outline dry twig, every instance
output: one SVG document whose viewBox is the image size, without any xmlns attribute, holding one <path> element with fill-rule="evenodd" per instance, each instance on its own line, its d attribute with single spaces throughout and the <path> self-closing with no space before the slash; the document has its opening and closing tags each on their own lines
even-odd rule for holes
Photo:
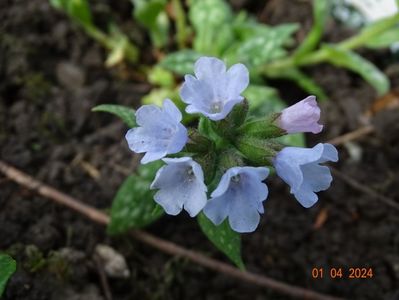
<svg viewBox="0 0 399 300">
<path fill-rule="evenodd" d="M 350 132 L 337 137 L 332 139 L 326 142 L 337 146 L 348 142 L 351 141 L 355 140 L 371 133 L 375 131 L 374 126 L 370 125 L 365 125 L 367 126 L 362 127 Z"/>
<path fill-rule="evenodd" d="M 345 174 L 332 167 L 330 167 L 331 170 L 334 175 L 335 176 L 342 180 L 350 186 L 355 189 L 365 194 L 367 194 L 372 197 L 377 199 L 393 208 L 399 211 L 399 203 L 398 203 L 392 199 L 382 195 L 378 194 L 377 192 L 361 183 L 357 181 Z"/>
<path fill-rule="evenodd" d="M 301 299 L 314 300 L 342 300 L 344 299 L 323 294 L 275 280 L 271 278 L 246 271 L 242 271 L 230 265 L 208 257 L 198 252 L 184 248 L 174 243 L 159 238 L 141 230 L 134 230 L 130 232 L 132 237 L 164 252 L 172 255 L 184 257 L 198 264 L 213 270 L 227 275 L 245 282 L 257 285 L 261 287 L 268 288 L 289 296 Z M 75 199 L 35 179 L 28 175 L 5 163 L 0 160 L 0 170 L 5 176 L 27 188 L 28 188 L 47 198 L 72 209 L 98 223 L 105 225 L 109 223 L 110 219 L 106 214 Z"/>
</svg>

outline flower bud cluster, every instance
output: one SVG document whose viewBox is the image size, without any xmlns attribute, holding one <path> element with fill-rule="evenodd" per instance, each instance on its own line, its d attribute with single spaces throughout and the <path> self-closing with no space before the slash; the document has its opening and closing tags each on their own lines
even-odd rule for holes
<svg viewBox="0 0 399 300">
<path fill-rule="evenodd" d="M 264 213 L 263 203 L 268 197 L 268 188 L 264 182 L 269 173 L 269 169 L 274 167 L 278 176 L 290 186 L 291 192 L 303 207 L 310 207 L 318 201 L 317 192 L 325 190 L 330 186 L 332 179 L 329 168 L 320 164 L 329 161 L 337 162 L 338 158 L 337 150 L 330 144 L 318 144 L 312 148 L 286 147 L 275 139 L 287 134 L 302 132 L 319 133 L 323 127 L 319 124 L 320 110 L 314 96 L 310 96 L 277 114 L 254 120 L 248 117 L 248 103 L 242 95 L 249 83 L 249 71 L 243 64 L 237 64 L 227 69 L 222 60 L 210 57 L 202 57 L 195 63 L 194 75 L 186 75 L 180 94 L 183 102 L 187 104 L 186 112 L 190 114 L 200 114 L 198 128 L 186 129 L 182 122 L 182 114 L 170 99 L 165 99 L 162 107 L 151 105 L 144 105 L 136 111 L 136 121 L 139 126 L 128 131 L 126 137 L 130 149 L 137 153 L 146 153 L 140 162 L 144 164 L 161 159 L 166 163 L 158 170 L 150 189 L 157 189 L 154 199 L 169 215 L 178 215 L 184 208 L 192 218 L 202 211 L 217 226 L 227 219 L 232 229 L 237 232 L 253 232 L 260 222 L 260 214 Z M 173 157 L 165 158 L 172 153 Z"/>
</svg>

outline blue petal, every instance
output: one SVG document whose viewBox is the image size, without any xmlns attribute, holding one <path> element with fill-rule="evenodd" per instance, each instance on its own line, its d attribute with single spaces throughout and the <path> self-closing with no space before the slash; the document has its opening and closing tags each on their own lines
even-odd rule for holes
<svg viewBox="0 0 399 300">
<path fill-rule="evenodd" d="M 295 197 L 298 201 L 303 207 L 308 208 L 314 205 L 318 200 L 318 196 L 312 190 L 309 185 L 303 185 L 300 190 L 296 191 L 294 195 Z"/>
<path fill-rule="evenodd" d="M 226 218 L 228 214 L 230 201 L 227 197 L 216 197 L 218 198 L 213 198 L 207 202 L 206 206 L 205 206 L 203 211 L 206 216 L 216 225 L 218 225 L 222 223 Z"/>
<path fill-rule="evenodd" d="M 180 122 L 182 119 L 182 115 L 180 111 L 173 102 L 173 101 L 169 99 L 165 99 L 163 103 L 163 109 L 170 117 L 172 122 L 175 123 Z"/>
<path fill-rule="evenodd" d="M 183 125 L 179 123 L 177 126 L 176 132 L 175 133 L 168 143 L 167 154 L 172 154 L 180 152 L 184 147 L 187 142 L 188 138 L 188 135 L 187 130 Z"/>
<path fill-rule="evenodd" d="M 218 186 L 212 194 L 212 199 L 207 204 L 204 209 L 205 214 L 214 224 L 218 225 L 228 216 L 230 225 L 232 229 L 238 232 L 251 232 L 255 230 L 258 225 L 260 218 L 259 214 L 264 212 L 262 202 L 267 198 L 268 192 L 267 185 L 261 182 L 268 176 L 268 169 L 261 167 L 257 168 L 251 167 L 232 167 L 222 177 Z M 232 181 L 233 176 L 239 176 L 237 181 Z"/>
<path fill-rule="evenodd" d="M 225 193 L 229 187 L 230 183 L 231 177 L 235 176 L 239 173 L 240 167 L 235 167 L 228 169 L 223 175 L 216 189 L 212 192 L 211 197 L 213 197 L 214 198 L 219 197 Z"/>
<path fill-rule="evenodd" d="M 207 188 L 203 182 L 203 175 L 201 167 L 190 158 L 184 156 L 183 158 L 169 159 L 163 159 L 167 164 L 158 171 L 154 180 L 151 185 L 151 189 L 160 189 L 154 196 L 155 201 L 162 206 L 167 213 L 173 215 L 180 213 L 183 208 L 193 217 L 199 213 L 206 204 L 207 200 L 206 192 Z M 195 177 L 188 176 L 188 171 L 191 168 Z"/>
<path fill-rule="evenodd" d="M 309 164 L 301 167 L 305 180 L 304 180 L 306 184 L 310 185 L 311 189 L 316 192 L 322 191 L 328 189 L 330 186 L 332 181 L 332 177 L 329 168 L 325 166 L 321 166 L 317 164 Z"/>
<path fill-rule="evenodd" d="M 141 160 L 140 162 L 143 164 L 146 164 L 150 162 L 158 160 L 166 156 L 167 154 L 167 152 L 165 151 L 160 151 L 156 152 L 147 152 Z"/>
<path fill-rule="evenodd" d="M 163 120 L 161 108 L 155 105 L 142 105 L 136 112 L 136 123 L 141 126 L 153 126 L 153 124 Z"/>
<path fill-rule="evenodd" d="M 141 153 L 146 152 L 146 154 L 140 162 L 144 164 L 161 158 L 169 154 L 173 154 L 181 151 L 186 143 L 188 138 L 187 131 L 185 127 L 180 123 L 182 116 L 180 112 L 173 102 L 169 99 L 165 99 L 163 103 L 163 109 L 154 105 L 145 105 L 138 109 L 136 113 L 136 118 L 137 124 L 141 126 L 136 128 L 130 129 L 125 136 L 131 150 L 137 153 Z"/>
<path fill-rule="evenodd" d="M 234 64 L 227 72 L 227 84 L 226 91 L 228 92 L 229 98 L 233 98 L 240 94 L 246 89 L 249 84 L 249 73 L 247 68 L 242 64 Z"/>
<path fill-rule="evenodd" d="M 338 160 L 338 152 L 336 148 L 332 145 L 327 143 L 322 145 L 324 146 L 323 152 L 321 157 L 318 161 L 318 163 L 322 163 L 328 161 L 337 162 Z"/>
<path fill-rule="evenodd" d="M 212 57 L 200 57 L 196 62 L 194 68 L 194 72 L 196 77 L 200 80 L 219 80 L 217 79 L 226 72 L 226 67 L 223 61 L 219 59 Z"/>
<path fill-rule="evenodd" d="M 186 108 L 186 112 L 191 113 L 201 113 L 212 120 L 217 121 L 225 118 L 230 112 L 234 105 L 240 102 L 244 99 L 240 94 L 247 86 L 249 82 L 249 73 L 245 66 L 241 64 L 233 65 L 226 73 L 226 67 L 223 61 L 216 58 L 208 57 L 202 57 L 195 63 L 195 72 L 196 78 L 190 75 L 185 75 L 185 81 L 180 92 L 183 102 L 189 104 Z"/>
<path fill-rule="evenodd" d="M 323 144 L 320 143 L 312 148 L 286 147 L 277 154 L 274 160 L 274 164 L 276 169 L 277 174 L 286 182 L 290 185 L 292 189 L 296 190 L 302 185 L 303 179 L 303 174 L 299 166 L 318 161 L 321 157 L 324 149 Z"/>
<path fill-rule="evenodd" d="M 319 164 L 327 161 L 338 161 L 338 153 L 334 146 L 321 143 L 310 149 L 306 149 L 294 147 L 287 147 L 278 153 L 273 162 L 277 173 L 284 181 L 290 185 L 291 191 L 299 202 L 306 208 L 310 207 L 316 203 L 319 197 L 314 193 L 327 189 L 330 185 L 332 181 L 332 177 L 329 168 L 324 166 L 320 166 Z"/>
<path fill-rule="evenodd" d="M 229 219 L 229 223 L 231 227 L 234 231 L 242 233 L 247 232 L 253 232 L 258 225 L 260 220 L 260 216 L 258 210 L 258 204 L 251 200 L 252 195 L 250 191 L 243 187 L 235 191 L 235 193 L 227 193 L 225 197 L 230 200 Z"/>
</svg>

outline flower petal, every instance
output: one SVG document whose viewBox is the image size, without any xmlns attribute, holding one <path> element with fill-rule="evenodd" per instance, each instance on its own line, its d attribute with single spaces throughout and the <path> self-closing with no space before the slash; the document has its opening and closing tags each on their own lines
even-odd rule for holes
<svg viewBox="0 0 399 300">
<path fill-rule="evenodd" d="M 182 150 L 188 139 L 187 129 L 180 123 L 182 116 L 180 112 L 173 102 L 169 99 L 165 99 L 163 103 L 162 109 L 155 105 L 145 105 L 138 109 L 136 113 L 136 119 L 137 123 L 140 127 L 133 128 L 128 131 L 125 137 L 131 150 L 137 153 L 141 153 L 146 152 L 146 154 L 140 162 L 144 164 L 162 158 L 168 154 L 172 154 L 180 152 Z"/>
<path fill-rule="evenodd" d="M 147 152 L 141 160 L 140 162 L 143 164 L 146 164 L 150 162 L 158 160 L 164 157 L 167 153 L 166 151 L 159 151 L 157 152 Z"/>
<path fill-rule="evenodd" d="M 247 68 L 242 64 L 236 64 L 229 68 L 227 72 L 227 85 L 226 90 L 228 91 L 229 95 L 230 98 L 234 98 L 235 96 L 240 94 L 248 87 L 249 83 L 249 73 Z"/>
<path fill-rule="evenodd" d="M 221 197 L 217 197 L 208 201 L 203 211 L 206 216 L 216 225 L 220 225 L 226 218 L 228 214 L 229 210 L 229 199 Z"/>
<path fill-rule="evenodd" d="M 226 67 L 223 61 L 219 59 L 212 57 L 200 57 L 196 62 L 194 68 L 194 72 L 196 77 L 200 80 L 218 80 L 218 78 L 226 72 Z"/>
<path fill-rule="evenodd" d="M 249 232 L 253 232 L 258 225 L 260 220 L 260 216 L 258 210 L 258 205 L 252 201 L 248 201 L 252 195 L 247 193 L 250 191 L 243 188 L 234 193 L 235 194 L 226 195 L 230 200 L 229 219 L 229 223 L 231 227 L 234 231 L 242 233 Z"/>
<path fill-rule="evenodd" d="M 294 195 L 295 197 L 302 206 L 306 208 L 310 208 L 312 206 L 318 201 L 318 197 L 316 193 L 313 192 L 311 188 L 307 185 L 303 185 L 300 190 L 296 191 Z"/>
<path fill-rule="evenodd" d="M 160 189 L 154 196 L 155 201 L 163 207 L 168 214 L 175 215 L 179 213 L 184 208 L 192 218 L 193 217 L 198 214 L 204 207 L 207 201 L 207 196 L 206 194 L 207 188 L 203 181 L 203 173 L 199 164 L 194 161 L 189 157 L 185 157 L 181 158 L 166 158 L 162 160 L 168 164 L 158 171 L 154 180 L 151 185 L 150 189 Z"/>
<path fill-rule="evenodd" d="M 173 120 L 174 123 L 179 122 L 182 120 L 182 115 L 180 111 L 173 102 L 173 101 L 169 99 L 165 99 L 163 103 L 163 110 L 170 116 L 171 120 Z"/>
</svg>

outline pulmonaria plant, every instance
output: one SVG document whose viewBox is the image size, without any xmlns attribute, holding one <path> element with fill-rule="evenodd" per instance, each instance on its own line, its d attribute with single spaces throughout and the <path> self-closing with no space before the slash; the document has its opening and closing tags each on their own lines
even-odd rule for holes
<svg viewBox="0 0 399 300">
<path fill-rule="evenodd" d="M 141 163 L 162 159 L 166 164 L 159 169 L 151 186 L 156 191 L 154 199 L 169 215 L 178 215 L 184 208 L 192 218 L 202 212 L 216 227 L 226 221 L 233 230 L 240 233 L 253 232 L 260 223 L 260 215 L 264 213 L 264 202 L 269 194 L 265 181 L 269 173 L 269 169 L 274 167 L 278 176 L 290 186 L 291 192 L 301 205 L 307 208 L 313 206 L 318 200 L 317 192 L 325 190 L 330 186 L 332 179 L 329 168 L 319 164 L 338 161 L 338 151 L 330 144 L 318 144 L 312 148 L 287 147 L 279 142 L 277 138 L 287 134 L 303 132 L 319 133 L 324 127 L 318 123 L 320 116 L 320 109 L 313 95 L 277 113 L 258 119 L 248 118 L 248 104 L 242 95 L 249 83 L 249 72 L 243 64 L 237 64 L 227 69 L 223 61 L 210 57 L 202 57 L 194 65 L 194 76 L 186 75 L 180 94 L 183 102 L 187 104 L 186 112 L 190 114 L 199 114 L 198 128 L 188 130 L 181 124 L 182 116 L 178 109 L 171 100 L 165 99 L 162 108 L 152 105 L 145 105 L 136 111 L 136 121 L 139 126 L 128 131 L 126 138 L 132 151 L 145 154 Z M 163 158 L 169 154 L 175 154 L 173 158 Z"/>
</svg>

